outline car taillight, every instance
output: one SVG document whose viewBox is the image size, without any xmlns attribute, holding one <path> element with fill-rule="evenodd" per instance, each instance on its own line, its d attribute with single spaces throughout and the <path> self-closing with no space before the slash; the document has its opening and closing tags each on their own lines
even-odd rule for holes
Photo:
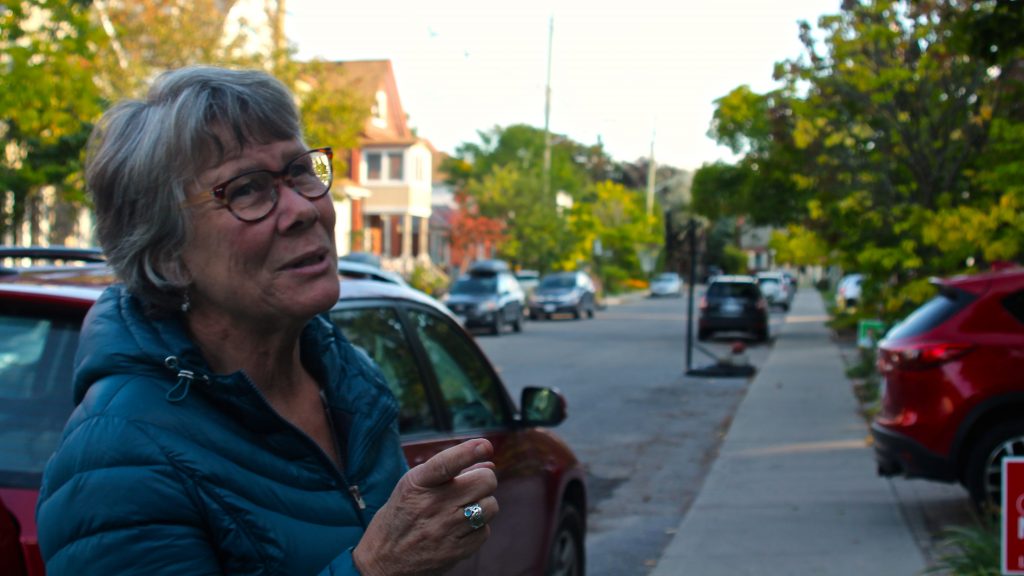
<svg viewBox="0 0 1024 576">
<path fill-rule="evenodd" d="M 708 302 L 706 297 L 702 297 L 700 300 L 699 305 L 699 309 L 703 310 L 707 309 L 708 305 Z"/>
<path fill-rule="evenodd" d="M 961 343 L 927 343 L 918 345 L 897 348 L 881 349 L 876 363 L 878 370 L 883 373 L 896 369 L 923 369 L 933 367 L 961 357 L 973 349 L 973 345 Z"/>
<path fill-rule="evenodd" d="M 766 304 L 766 300 L 762 299 L 758 299 L 756 306 L 758 310 L 765 310 L 767 306 Z"/>
</svg>

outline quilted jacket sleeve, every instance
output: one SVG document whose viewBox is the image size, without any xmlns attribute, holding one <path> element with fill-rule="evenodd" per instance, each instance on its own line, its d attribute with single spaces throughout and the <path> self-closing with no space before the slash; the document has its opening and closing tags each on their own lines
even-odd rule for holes
<svg viewBox="0 0 1024 576">
<path fill-rule="evenodd" d="M 37 510 L 40 546 L 49 576 L 84 573 L 109 575 L 130 574 L 219 574 L 221 568 L 204 532 L 201 514 L 191 493 L 195 488 L 172 465 L 147 432 L 136 423 L 110 416 L 87 417 L 69 429 L 60 450 L 48 464 Z"/>
<path fill-rule="evenodd" d="M 319 576 L 360 576 L 360 573 L 355 566 L 352 554 L 352 549 L 348 549 L 340 555 L 333 561 L 321 572 Z"/>
</svg>

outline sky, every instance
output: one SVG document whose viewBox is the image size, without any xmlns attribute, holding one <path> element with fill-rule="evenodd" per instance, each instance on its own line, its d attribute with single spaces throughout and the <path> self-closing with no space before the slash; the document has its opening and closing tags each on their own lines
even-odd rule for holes
<svg viewBox="0 0 1024 576">
<path fill-rule="evenodd" d="M 760 93 L 778 86 L 771 78 L 775 62 L 801 55 L 797 22 L 804 19 L 814 25 L 821 15 L 839 11 L 839 0 L 564 0 L 501 2 L 485 0 L 390 0 L 383 2 L 286 0 L 286 35 L 298 50 L 297 58 L 337 60 L 391 59 L 401 100 L 413 128 L 442 152 L 454 153 L 461 142 L 479 142 L 478 131 L 519 123 L 544 128 L 549 28 L 552 20 L 550 130 L 587 145 L 601 141 L 613 160 L 631 162 L 650 155 L 653 141 L 655 161 L 691 171 L 716 160 L 734 161 L 735 155 L 706 136 L 717 99 L 744 83 Z"/>
</svg>

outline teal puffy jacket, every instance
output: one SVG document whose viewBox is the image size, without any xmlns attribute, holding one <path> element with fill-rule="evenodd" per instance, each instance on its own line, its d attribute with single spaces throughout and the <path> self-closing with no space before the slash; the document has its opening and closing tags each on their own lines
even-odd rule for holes
<svg viewBox="0 0 1024 576">
<path fill-rule="evenodd" d="M 324 388 L 343 450 L 344 470 L 339 470 L 312 439 L 277 414 L 244 373 L 213 375 L 178 319 L 153 320 L 143 315 L 139 302 L 117 285 L 103 293 L 86 318 L 75 363 L 74 400 L 77 406 L 45 471 L 37 511 L 39 541 L 49 576 L 72 574 L 283 574 L 357 574 L 350 554 L 374 513 L 385 503 L 406 467 L 397 428 L 397 404 L 376 366 L 323 317 L 316 318 L 304 329 L 300 346 L 303 362 Z"/>
</svg>

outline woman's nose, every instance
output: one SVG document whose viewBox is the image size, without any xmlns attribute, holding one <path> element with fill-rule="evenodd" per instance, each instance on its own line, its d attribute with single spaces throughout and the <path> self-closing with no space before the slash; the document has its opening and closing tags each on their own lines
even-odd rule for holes
<svg viewBox="0 0 1024 576">
<path fill-rule="evenodd" d="M 284 229 L 301 228 L 307 227 L 316 221 L 319 216 L 319 211 L 316 205 L 316 199 L 309 199 L 292 187 L 287 180 L 283 178 L 274 183 L 278 189 L 279 200 L 278 204 L 280 226 Z"/>
</svg>

